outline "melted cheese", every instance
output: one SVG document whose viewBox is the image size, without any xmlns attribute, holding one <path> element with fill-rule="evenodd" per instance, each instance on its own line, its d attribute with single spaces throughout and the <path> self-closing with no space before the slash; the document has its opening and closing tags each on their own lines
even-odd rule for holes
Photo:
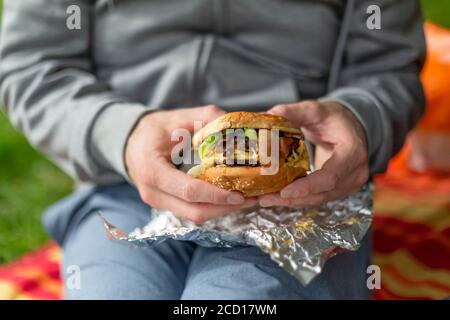
<svg viewBox="0 0 450 320">
<path fill-rule="evenodd" d="M 306 148 L 303 140 L 299 140 L 299 145 L 297 149 L 292 151 L 292 155 L 289 156 L 286 162 L 286 165 L 293 167 L 297 167 L 308 168 L 309 161 L 308 160 Z"/>
<path fill-rule="evenodd" d="M 234 159 L 242 161 L 242 162 L 247 161 L 254 164 L 258 163 L 259 159 L 259 156 L 256 150 L 252 150 L 248 151 L 238 150 L 237 147 L 234 151 L 234 156 L 233 161 Z M 205 162 L 209 162 L 221 164 L 226 164 L 226 160 L 227 158 L 221 153 L 212 153 L 207 155 L 202 161 L 202 163 Z"/>
</svg>

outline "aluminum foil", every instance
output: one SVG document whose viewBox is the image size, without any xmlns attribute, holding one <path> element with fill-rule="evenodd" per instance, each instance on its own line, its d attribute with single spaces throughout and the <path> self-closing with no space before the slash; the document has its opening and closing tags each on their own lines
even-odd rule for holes
<svg viewBox="0 0 450 320">
<path fill-rule="evenodd" d="M 344 199 L 329 202 L 319 207 L 307 209 L 297 209 L 277 207 L 271 208 L 254 207 L 208 222 L 200 226 L 188 221 L 175 217 L 170 211 L 153 209 L 150 223 L 128 234 L 112 225 L 102 218 L 109 237 L 116 241 L 137 246 L 153 246 L 167 239 L 173 239 L 183 241 L 192 241 L 202 246 L 232 247 L 245 245 L 256 246 L 265 252 L 283 268 L 294 276 L 304 285 L 309 284 L 316 276 L 320 274 L 326 261 L 333 256 L 343 250 L 357 250 L 372 221 L 372 184 L 366 184 L 360 192 L 355 193 Z"/>
</svg>

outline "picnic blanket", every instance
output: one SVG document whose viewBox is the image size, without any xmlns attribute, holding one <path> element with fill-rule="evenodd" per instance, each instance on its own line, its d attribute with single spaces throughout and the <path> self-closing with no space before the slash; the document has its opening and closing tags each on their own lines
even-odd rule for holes
<svg viewBox="0 0 450 320">
<path fill-rule="evenodd" d="M 40 249 L 23 257 L 17 261 L 4 266 L 0 266 L 0 300 L 28 300 L 32 299 L 45 300 L 50 300 L 59 299 L 62 295 L 62 284 L 60 278 L 59 268 L 62 255 L 61 251 L 57 245 L 53 243 L 49 243 Z"/>
<path fill-rule="evenodd" d="M 403 164 L 406 153 L 403 153 L 391 163 L 387 174 L 376 178 L 376 189 L 374 201 L 373 241 L 374 245 L 373 263 L 381 267 L 381 290 L 374 290 L 374 299 L 440 299 L 450 296 L 450 176 L 437 176 L 431 173 L 418 174 L 408 170 Z"/>
<path fill-rule="evenodd" d="M 430 174 L 419 174 L 403 169 L 396 168 L 397 163 L 393 162 L 387 174 L 376 178 L 376 184 L 373 227 L 374 245 L 373 263 L 379 265 L 381 270 L 381 290 L 374 290 L 374 299 L 441 299 L 450 295 L 450 177 L 440 177 Z M 18 261 L 0 268 L 0 299 L 57 299 L 61 297 L 62 287 L 59 275 L 59 263 L 62 255 L 56 244 L 50 243 L 41 249 L 24 257 Z"/>
<path fill-rule="evenodd" d="M 450 93 L 450 31 L 427 21 L 425 28 L 428 50 L 427 58 L 422 75 L 427 101 L 427 107 L 423 118 L 409 136 L 403 149 L 390 163 L 387 173 L 376 178 L 376 189 L 374 205 L 375 217 L 373 226 L 374 234 L 374 252 L 373 261 L 382 268 L 382 290 L 375 291 L 375 298 L 384 299 L 432 298 L 439 299 L 450 295 Z"/>
</svg>

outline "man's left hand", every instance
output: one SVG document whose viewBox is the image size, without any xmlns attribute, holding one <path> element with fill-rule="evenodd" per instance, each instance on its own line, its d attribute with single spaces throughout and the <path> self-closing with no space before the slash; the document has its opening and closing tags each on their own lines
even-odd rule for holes
<svg viewBox="0 0 450 320">
<path fill-rule="evenodd" d="M 367 145 L 364 129 L 358 119 L 344 106 L 336 102 L 305 101 L 300 103 L 279 105 L 272 108 L 269 113 L 282 116 L 292 121 L 295 126 L 301 127 L 306 139 L 313 143 L 316 147 L 315 156 L 316 171 L 305 177 L 296 180 L 279 192 L 258 197 L 260 205 L 265 207 L 274 206 L 309 207 L 319 205 L 325 202 L 346 196 L 351 193 L 359 190 L 369 177 Z"/>
</svg>

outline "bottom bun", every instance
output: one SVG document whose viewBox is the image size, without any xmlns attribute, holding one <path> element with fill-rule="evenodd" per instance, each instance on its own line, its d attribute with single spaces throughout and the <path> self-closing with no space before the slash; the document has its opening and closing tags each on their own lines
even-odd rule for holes
<svg viewBox="0 0 450 320">
<path fill-rule="evenodd" d="M 261 172 L 262 167 L 247 167 L 243 166 L 229 167 L 211 167 L 202 172 L 202 174 L 197 178 L 211 183 L 223 189 L 243 192 L 244 197 L 257 196 L 270 193 L 277 192 L 281 190 L 295 179 L 306 175 L 306 171 L 304 168 L 298 167 L 297 168 L 284 165 L 280 167 L 277 173 L 273 175 L 262 175 Z"/>
</svg>

